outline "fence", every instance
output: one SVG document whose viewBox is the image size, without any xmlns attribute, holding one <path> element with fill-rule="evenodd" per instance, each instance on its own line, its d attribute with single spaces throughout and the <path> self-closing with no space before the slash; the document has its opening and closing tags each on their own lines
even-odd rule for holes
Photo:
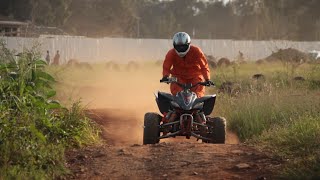
<svg viewBox="0 0 320 180">
<path fill-rule="evenodd" d="M 75 36 L 42 36 L 38 38 L 6 37 L 2 37 L 6 42 L 9 48 L 21 52 L 23 48 L 29 48 L 36 44 L 40 44 L 40 51 L 43 52 L 44 57 L 48 49 L 52 58 L 58 49 L 60 52 L 62 62 L 66 62 L 70 59 L 77 59 L 80 61 L 91 62 L 116 61 L 120 63 L 124 63 L 130 61 L 163 60 L 167 52 L 172 46 L 172 41 L 167 39 L 139 39 L 117 38 L 104 38 L 98 39 Z M 249 41 L 227 40 L 200 40 L 196 39 L 192 40 L 192 44 L 199 46 L 206 54 L 215 56 L 216 57 L 226 57 L 230 59 L 234 59 L 240 51 L 244 54 L 245 58 L 252 60 L 256 60 L 267 56 L 281 48 L 295 48 L 305 52 L 313 50 L 320 50 L 320 42 L 305 42 L 283 41 Z"/>
</svg>

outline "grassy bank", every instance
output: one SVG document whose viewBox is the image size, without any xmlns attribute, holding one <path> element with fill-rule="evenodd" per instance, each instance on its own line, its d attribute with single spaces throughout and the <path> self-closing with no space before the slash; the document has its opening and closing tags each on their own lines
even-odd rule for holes
<svg viewBox="0 0 320 180">
<path fill-rule="evenodd" d="M 26 50 L 17 56 L 15 52 L 9 51 L 1 40 L 0 45 L 0 147 L 0 179 L 49 179 L 62 176 L 69 172 L 65 167 L 64 152 L 66 148 L 77 147 L 86 144 L 97 142 L 98 138 L 98 130 L 94 124 L 85 117 L 81 106 L 79 102 L 75 102 L 68 108 L 63 107 L 59 102 L 54 100 L 56 92 L 51 86 L 55 83 L 55 79 L 45 71 L 46 63 L 40 57 L 35 48 L 31 50 Z"/>
<path fill-rule="evenodd" d="M 224 68 L 217 70 L 214 74 L 212 79 L 217 81 L 217 88 L 221 88 L 222 84 L 227 81 L 233 82 L 231 93 L 219 93 L 219 99 L 216 106 L 216 114 L 224 116 L 228 119 L 228 125 L 229 129 L 237 133 L 240 139 L 272 153 L 276 157 L 286 161 L 285 165 L 279 172 L 279 177 L 294 179 L 309 178 L 320 178 L 320 153 L 319 149 L 320 145 L 320 83 L 320 64 L 305 64 L 290 70 L 290 66 L 279 63 L 280 64 L 268 64 L 262 65 L 248 64 Z M 260 79 L 252 79 L 252 75 L 258 73 L 264 74 L 264 78 Z M 304 77 L 305 80 L 293 80 L 297 76 Z"/>
</svg>

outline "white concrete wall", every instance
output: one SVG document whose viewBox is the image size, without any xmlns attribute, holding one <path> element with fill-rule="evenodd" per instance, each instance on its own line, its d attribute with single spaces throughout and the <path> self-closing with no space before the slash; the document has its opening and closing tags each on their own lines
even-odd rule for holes
<svg viewBox="0 0 320 180">
<path fill-rule="evenodd" d="M 72 58 L 87 62 L 116 61 L 120 63 L 124 63 L 132 60 L 139 61 L 163 60 L 167 51 L 172 47 L 172 43 L 171 39 L 139 39 L 117 38 L 104 38 L 98 39 L 74 36 L 43 36 L 39 38 L 4 37 L 2 37 L 7 43 L 9 48 L 21 52 L 23 48 L 29 48 L 36 44 L 40 44 L 40 50 L 45 57 L 46 50 L 49 50 L 52 59 L 57 50 L 59 50 L 61 55 L 61 61 L 64 62 Z M 246 56 L 244 57 L 254 60 L 265 57 L 280 48 L 295 48 L 303 51 L 320 50 L 320 42 L 305 42 L 283 41 L 246 41 L 224 40 L 192 40 L 192 44 L 199 46 L 205 53 L 219 58 L 223 56 L 233 60 L 237 55 L 240 50 Z"/>
</svg>

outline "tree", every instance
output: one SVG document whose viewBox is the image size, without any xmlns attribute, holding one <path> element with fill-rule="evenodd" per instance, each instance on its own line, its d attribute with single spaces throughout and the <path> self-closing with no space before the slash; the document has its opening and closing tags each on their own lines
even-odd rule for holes
<svg viewBox="0 0 320 180">
<path fill-rule="evenodd" d="M 195 38 L 213 38 L 256 39 L 254 40 L 277 39 L 308 40 L 319 40 L 320 4 L 320 0 L 234 0 L 225 5 L 221 0 L 121 0 L 15 0 L 0 0 L 0 13 L 22 21 L 29 20 L 38 25 L 53 26 L 61 27 L 71 34 L 92 36 L 97 37 L 106 36 L 150 38 L 170 38 L 176 31 L 185 31 Z"/>
<path fill-rule="evenodd" d="M 9 16 L 11 15 L 15 19 L 24 21 L 29 20 L 35 24 L 41 25 L 52 26 L 62 26 L 70 15 L 70 10 L 69 8 L 72 0 L 2 0 L 0 3 L 1 7 L 0 9 L 0 13 Z"/>
</svg>

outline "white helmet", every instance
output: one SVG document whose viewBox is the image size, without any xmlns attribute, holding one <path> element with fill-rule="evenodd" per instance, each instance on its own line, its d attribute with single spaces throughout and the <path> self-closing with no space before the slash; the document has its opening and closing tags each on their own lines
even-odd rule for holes
<svg viewBox="0 0 320 180">
<path fill-rule="evenodd" d="M 177 32 L 173 37 L 173 45 L 176 52 L 180 57 L 184 57 L 188 52 L 190 49 L 191 38 L 190 37 L 187 33 L 183 32 Z"/>
</svg>

